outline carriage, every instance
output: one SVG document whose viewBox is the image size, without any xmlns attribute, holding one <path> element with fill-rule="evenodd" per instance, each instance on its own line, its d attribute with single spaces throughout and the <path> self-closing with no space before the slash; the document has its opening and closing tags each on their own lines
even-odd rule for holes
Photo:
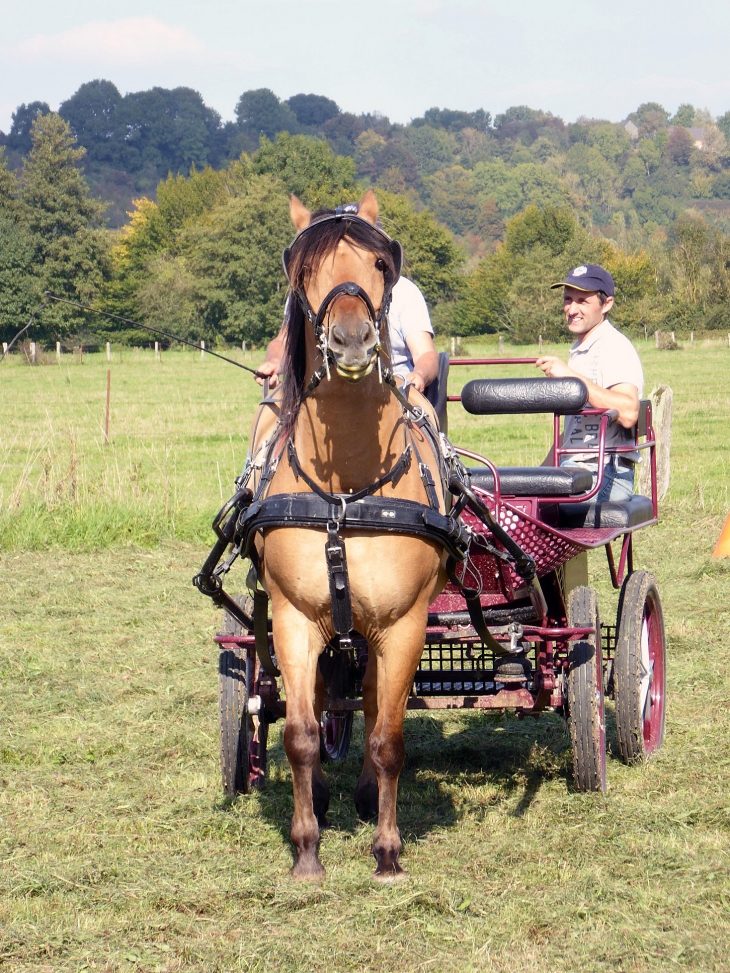
<svg viewBox="0 0 730 973">
<path fill-rule="evenodd" d="M 632 442 L 607 447 L 607 431 L 619 414 L 589 408 L 587 386 L 577 378 L 472 379 L 457 396 L 447 396 L 448 357 L 441 355 L 438 380 L 424 399 L 391 372 L 387 312 L 403 263 L 402 247 L 379 227 L 377 199 L 370 190 L 359 203 L 312 214 L 293 196 L 290 211 L 298 235 L 283 256 L 291 297 L 286 309 L 282 391 L 265 397 L 254 421 L 249 458 L 234 495 L 213 521 L 218 540 L 193 583 L 228 613 L 220 634 L 220 753 L 225 790 L 230 796 L 261 785 L 265 779 L 268 726 L 285 716 L 284 745 L 292 769 L 294 878 L 319 881 L 326 873 L 318 857 L 319 837 L 330 799 L 321 761 L 342 759 L 348 751 L 354 712 L 364 712 L 366 748 L 354 800 L 361 819 L 378 818 L 373 841 L 377 881 L 399 881 L 405 874 L 398 860 L 403 846 L 396 822 L 397 784 L 404 758 L 403 719 L 407 709 L 496 709 L 534 717 L 547 710 L 563 713 L 570 729 L 575 787 L 583 791 L 606 791 L 605 696 L 614 696 L 620 754 L 629 762 L 650 755 L 663 741 L 665 702 L 665 640 L 661 605 L 655 579 L 633 566 L 633 533 L 657 521 L 655 441 L 649 401 L 642 402 Z M 479 416 L 544 412 L 554 417 L 551 466 L 498 468 L 487 458 L 452 444 L 446 436 L 448 399 Z M 576 451 L 561 445 L 561 418 L 582 412 L 594 430 L 596 469 L 603 471 L 610 454 L 642 452 L 652 471 L 652 496 L 598 503 L 603 476 L 578 465 L 560 465 Z M 601 546 L 606 550 L 612 583 L 620 592 L 616 624 L 604 624 L 587 575 L 587 552 Z M 248 596 L 230 597 L 222 584 L 238 558 L 249 559 Z M 450 364 L 490 365 L 487 359 Z"/>
<path fill-rule="evenodd" d="M 459 395 L 445 396 L 448 355 L 440 355 L 440 393 L 433 397 L 444 427 L 447 401 L 461 404 L 468 412 L 486 417 L 501 414 L 549 413 L 553 423 L 552 466 L 496 468 L 487 458 L 455 446 L 455 451 L 475 465 L 467 467 L 471 490 L 505 534 L 495 537 L 478 514 L 467 508 L 459 514 L 470 533 L 469 555 L 429 608 L 426 642 L 407 704 L 409 710 L 463 709 L 512 711 L 520 718 L 553 711 L 565 715 L 570 731 L 575 788 L 580 791 L 606 791 L 605 697 L 613 698 L 620 756 L 628 763 L 650 755 L 662 744 L 665 713 L 665 637 L 661 603 L 655 579 L 649 572 L 633 568 L 633 534 L 657 522 L 655 437 L 649 400 L 642 400 L 632 443 L 607 450 L 606 431 L 616 414 L 586 408 L 587 388 L 577 379 L 478 379 L 468 382 Z M 231 796 L 261 786 L 265 781 L 268 726 L 287 713 L 280 689 L 270 622 L 257 634 L 227 611 L 221 631 L 214 637 L 219 649 L 220 756 L 224 790 Z M 611 452 L 640 450 L 651 467 L 652 497 L 635 495 L 622 502 L 595 502 L 602 480 L 593 485 L 589 470 L 559 465 L 569 451 L 560 446 L 561 418 L 580 412 L 592 416 L 598 433 L 595 450 L 600 470 Z M 355 635 L 350 646 L 329 645 L 319 660 L 326 690 L 320 729 L 320 752 L 324 761 L 341 761 L 348 753 L 354 713 L 362 709 L 361 684 L 367 661 L 368 643 Z M 616 621 L 601 615 L 595 590 L 588 586 L 588 551 L 604 547 L 612 585 L 620 592 Z M 527 584 L 510 559 L 510 539 L 535 563 L 538 588 Z M 451 366 L 483 366 L 534 363 L 534 359 L 453 359 Z M 255 599 L 268 600 L 260 588 L 235 600 L 252 620 Z M 474 622 L 477 603 L 491 639 Z"/>
</svg>

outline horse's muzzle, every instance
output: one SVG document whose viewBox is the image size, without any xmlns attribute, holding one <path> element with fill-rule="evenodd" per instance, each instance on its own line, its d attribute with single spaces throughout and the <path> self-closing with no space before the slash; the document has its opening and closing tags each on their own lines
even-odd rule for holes
<svg viewBox="0 0 730 973">
<path fill-rule="evenodd" d="M 355 383 L 361 380 L 372 372 L 378 357 L 379 349 L 378 334 L 372 321 L 367 320 L 348 326 L 338 322 L 331 327 L 329 335 L 328 345 L 337 373 L 348 381 Z"/>
</svg>

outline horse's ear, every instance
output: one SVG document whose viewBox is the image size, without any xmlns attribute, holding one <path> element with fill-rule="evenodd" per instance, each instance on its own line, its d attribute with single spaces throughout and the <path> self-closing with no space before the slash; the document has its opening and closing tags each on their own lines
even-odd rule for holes
<svg viewBox="0 0 730 973">
<path fill-rule="evenodd" d="M 375 194 L 372 189 L 368 189 L 360 202 L 357 215 L 374 226 L 377 224 L 379 209 Z"/>
<path fill-rule="evenodd" d="M 311 213 L 294 194 L 290 194 L 290 216 L 297 232 L 297 234 L 309 225 L 311 217 Z"/>
</svg>

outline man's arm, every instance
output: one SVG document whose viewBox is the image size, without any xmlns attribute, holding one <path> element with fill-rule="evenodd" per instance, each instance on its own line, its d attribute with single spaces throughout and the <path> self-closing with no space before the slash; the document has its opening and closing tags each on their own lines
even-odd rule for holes
<svg viewBox="0 0 730 973">
<path fill-rule="evenodd" d="M 556 356 L 544 356 L 537 359 L 536 366 L 542 369 L 547 377 L 575 377 L 584 382 L 588 389 L 588 401 L 590 406 L 597 409 L 615 409 L 618 413 L 618 421 L 621 426 L 628 429 L 634 426 L 638 420 L 639 410 L 639 398 L 638 389 L 632 383 L 621 383 L 614 385 L 607 389 L 603 388 L 572 369 Z"/>
<path fill-rule="evenodd" d="M 256 380 L 259 385 L 263 385 L 265 377 L 269 377 L 269 388 L 272 389 L 276 387 L 279 381 L 278 377 L 282 361 L 285 351 L 285 345 L 283 337 L 283 326 L 278 335 L 267 345 L 266 360 L 257 367 L 257 371 Z"/>
<path fill-rule="evenodd" d="M 423 392 L 425 388 L 438 376 L 438 355 L 435 349 L 432 333 L 424 331 L 415 331 L 405 336 L 405 341 L 414 361 L 414 368 L 409 377 L 411 383 L 419 392 Z"/>
</svg>

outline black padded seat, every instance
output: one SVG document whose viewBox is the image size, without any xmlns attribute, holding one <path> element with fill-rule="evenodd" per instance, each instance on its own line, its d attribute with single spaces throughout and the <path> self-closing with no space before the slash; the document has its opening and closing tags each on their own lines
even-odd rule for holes
<svg viewBox="0 0 730 973">
<path fill-rule="evenodd" d="M 591 472 L 585 469 L 576 467 L 557 467 L 541 466 L 536 468 L 518 467 L 497 468 L 500 479 L 500 490 L 504 496 L 545 497 L 575 496 L 589 492 L 594 481 Z M 494 488 L 494 477 L 489 467 L 470 467 L 468 471 L 471 477 L 472 485 L 491 492 Z"/>
<path fill-rule="evenodd" d="M 559 505 L 559 527 L 564 529 L 587 528 L 602 528 L 619 529 L 633 527 L 654 519 L 654 512 L 651 498 L 640 495 L 634 495 L 624 501 L 608 501 L 600 503 L 590 502 Z"/>
<path fill-rule="evenodd" d="M 575 377 L 510 379 L 478 379 L 468 382 L 462 390 L 461 399 L 464 409 L 471 414 L 482 415 L 555 413 L 572 414 L 580 412 L 588 403 L 588 391 L 584 382 Z"/>
</svg>

